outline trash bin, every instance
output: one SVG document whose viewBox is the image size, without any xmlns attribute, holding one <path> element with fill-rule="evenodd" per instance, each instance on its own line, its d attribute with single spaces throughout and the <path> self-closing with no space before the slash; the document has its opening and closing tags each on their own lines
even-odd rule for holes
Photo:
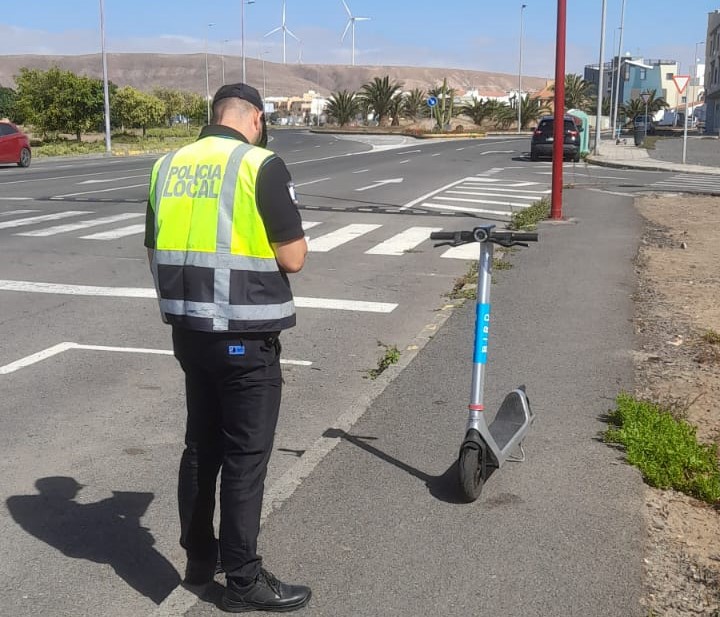
<svg viewBox="0 0 720 617">
<path fill-rule="evenodd" d="M 644 145 L 645 137 L 645 127 L 636 126 L 634 129 L 634 143 L 636 146 L 640 146 Z"/>
</svg>

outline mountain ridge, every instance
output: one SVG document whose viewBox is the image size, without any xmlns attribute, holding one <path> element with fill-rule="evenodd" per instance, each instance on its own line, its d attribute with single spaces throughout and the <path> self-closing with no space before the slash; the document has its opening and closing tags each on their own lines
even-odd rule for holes
<svg viewBox="0 0 720 617">
<path fill-rule="evenodd" d="M 305 64 L 282 64 L 245 57 L 247 81 L 266 96 L 300 96 L 311 89 L 325 96 L 341 90 L 357 91 L 374 77 L 389 76 L 391 80 L 402 83 L 405 90 L 420 88 L 424 90 L 440 85 L 447 77 L 449 86 L 461 90 L 475 89 L 482 93 L 497 94 L 518 88 L 518 76 L 504 73 L 447 68 L 401 66 L 364 66 Z M 109 80 L 120 87 L 128 85 L 145 92 L 160 87 L 184 90 L 204 94 L 206 88 L 205 69 L 205 54 L 108 53 L 107 58 Z M 87 55 L 4 55 L 0 64 L 0 86 L 15 87 L 14 76 L 23 68 L 46 70 L 54 66 L 79 74 L 97 78 L 102 78 L 102 59 L 100 53 Z M 242 80 L 242 60 L 240 56 L 208 54 L 208 72 L 211 95 L 223 82 L 223 64 L 226 84 Z M 523 90 L 539 91 L 549 82 L 550 78 L 522 75 Z"/>
</svg>

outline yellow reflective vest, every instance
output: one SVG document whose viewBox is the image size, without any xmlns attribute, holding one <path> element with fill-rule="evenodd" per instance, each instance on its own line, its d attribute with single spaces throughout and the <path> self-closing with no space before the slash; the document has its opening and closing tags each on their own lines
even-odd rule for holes
<svg viewBox="0 0 720 617">
<path fill-rule="evenodd" d="M 262 165 L 274 155 L 271 151 L 236 140 L 215 136 L 208 136 L 163 157 L 154 164 L 151 177 L 149 203 L 154 221 L 155 241 L 152 270 L 164 322 L 190 329 L 214 332 L 275 332 L 295 325 L 295 308 L 288 278 L 279 268 L 256 203 L 256 180 Z"/>
</svg>

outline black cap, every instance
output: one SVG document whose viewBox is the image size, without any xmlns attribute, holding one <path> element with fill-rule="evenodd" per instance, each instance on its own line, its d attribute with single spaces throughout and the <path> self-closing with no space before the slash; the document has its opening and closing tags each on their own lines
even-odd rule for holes
<svg viewBox="0 0 720 617">
<path fill-rule="evenodd" d="M 216 93 L 213 100 L 213 105 L 219 101 L 226 98 L 237 98 L 245 100 L 254 105 L 259 111 L 264 111 L 263 102 L 258 90 L 244 83 L 238 83 L 234 84 L 229 84 L 221 86 Z"/>
</svg>

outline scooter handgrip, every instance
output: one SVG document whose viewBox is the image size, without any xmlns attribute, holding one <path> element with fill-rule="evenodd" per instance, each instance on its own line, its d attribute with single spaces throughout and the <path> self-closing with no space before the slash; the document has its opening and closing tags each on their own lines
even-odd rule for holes
<svg viewBox="0 0 720 617">
<path fill-rule="evenodd" d="M 431 240 L 454 240 L 456 232 L 449 232 L 441 231 L 439 232 L 431 232 L 430 237 Z"/>
<path fill-rule="evenodd" d="M 538 241 L 538 232 L 513 232 L 512 237 L 514 241 L 525 242 L 534 242 Z"/>
</svg>

